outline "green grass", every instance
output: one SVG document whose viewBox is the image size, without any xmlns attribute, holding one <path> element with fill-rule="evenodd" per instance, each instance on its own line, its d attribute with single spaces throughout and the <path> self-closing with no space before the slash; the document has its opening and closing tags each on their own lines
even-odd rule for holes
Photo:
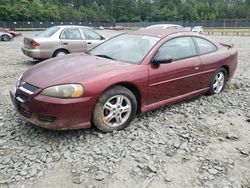
<svg viewBox="0 0 250 188">
<path fill-rule="evenodd" d="M 250 28 L 204 28 L 204 31 L 207 32 L 218 33 L 222 33 L 222 32 L 226 34 L 226 33 L 233 34 L 250 34 Z"/>
<path fill-rule="evenodd" d="M 39 31 L 47 29 L 48 28 L 15 28 L 16 31 Z"/>
</svg>

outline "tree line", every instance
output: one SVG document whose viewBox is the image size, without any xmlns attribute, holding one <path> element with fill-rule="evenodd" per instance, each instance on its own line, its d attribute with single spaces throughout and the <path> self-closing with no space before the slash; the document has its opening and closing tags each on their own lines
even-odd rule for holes
<svg viewBox="0 0 250 188">
<path fill-rule="evenodd" d="M 246 18 L 250 18 L 250 0 L 94 0 L 96 1 L 90 0 L 0 0 L 0 20 L 3 21 L 85 21 L 108 22 L 118 22 L 153 21 L 175 21 L 182 20 L 186 21 L 230 19 Z"/>
</svg>

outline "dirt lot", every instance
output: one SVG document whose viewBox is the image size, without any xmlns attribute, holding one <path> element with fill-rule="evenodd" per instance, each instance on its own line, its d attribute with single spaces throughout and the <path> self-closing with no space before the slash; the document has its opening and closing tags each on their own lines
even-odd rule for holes
<svg viewBox="0 0 250 188">
<path fill-rule="evenodd" d="M 250 187 L 250 45 L 250 37 L 243 37 L 211 36 L 219 41 L 228 43 L 232 40 L 239 52 L 239 65 L 235 76 L 224 92 L 216 96 L 201 96 L 194 99 L 142 114 L 137 117 L 130 127 L 123 131 L 104 134 L 94 129 L 60 132 L 47 130 L 35 127 L 18 117 L 13 109 L 7 92 L 13 88 L 17 79 L 23 72 L 37 63 L 22 54 L 20 47 L 22 43 L 22 37 L 15 39 L 11 42 L 0 42 L 0 157 L 0 187 L 59 187 L 89 187 L 105 187 L 120 188 L 131 187 L 154 188 L 168 187 L 172 188 L 181 187 L 198 187 L 221 188 L 232 187 L 236 188 L 243 187 Z M 106 36 L 118 35 L 118 32 L 101 31 Z M 22 36 L 29 36 L 35 33 L 25 32 Z"/>
</svg>

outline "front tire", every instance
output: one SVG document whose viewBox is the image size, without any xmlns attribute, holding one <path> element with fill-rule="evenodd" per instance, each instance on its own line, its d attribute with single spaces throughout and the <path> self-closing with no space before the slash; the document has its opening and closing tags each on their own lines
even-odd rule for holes
<svg viewBox="0 0 250 188">
<path fill-rule="evenodd" d="M 128 126 L 134 118 L 136 114 L 137 108 L 137 103 L 135 95 L 128 89 L 124 87 L 120 86 L 116 86 L 104 92 L 98 100 L 94 108 L 92 119 L 92 123 L 100 130 L 104 132 L 111 132 L 115 130 L 121 130 Z"/>
<path fill-rule="evenodd" d="M 227 72 L 224 68 L 220 68 L 214 75 L 212 81 L 211 81 L 209 89 L 208 94 L 213 95 L 215 94 L 219 94 L 225 87 L 227 79 Z"/>
<path fill-rule="evenodd" d="M 9 36 L 4 34 L 4 35 L 1 36 L 1 40 L 4 41 L 10 41 L 10 37 Z"/>
</svg>

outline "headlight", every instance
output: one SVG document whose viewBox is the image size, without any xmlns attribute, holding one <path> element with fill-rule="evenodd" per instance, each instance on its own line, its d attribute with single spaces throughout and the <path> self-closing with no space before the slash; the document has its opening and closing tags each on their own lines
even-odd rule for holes
<svg viewBox="0 0 250 188">
<path fill-rule="evenodd" d="M 83 94 L 83 90 L 84 92 L 83 86 L 79 84 L 68 84 L 64 85 L 59 85 L 50 87 L 43 90 L 41 94 L 47 96 L 59 98 L 74 98 L 81 97 Z"/>
</svg>

